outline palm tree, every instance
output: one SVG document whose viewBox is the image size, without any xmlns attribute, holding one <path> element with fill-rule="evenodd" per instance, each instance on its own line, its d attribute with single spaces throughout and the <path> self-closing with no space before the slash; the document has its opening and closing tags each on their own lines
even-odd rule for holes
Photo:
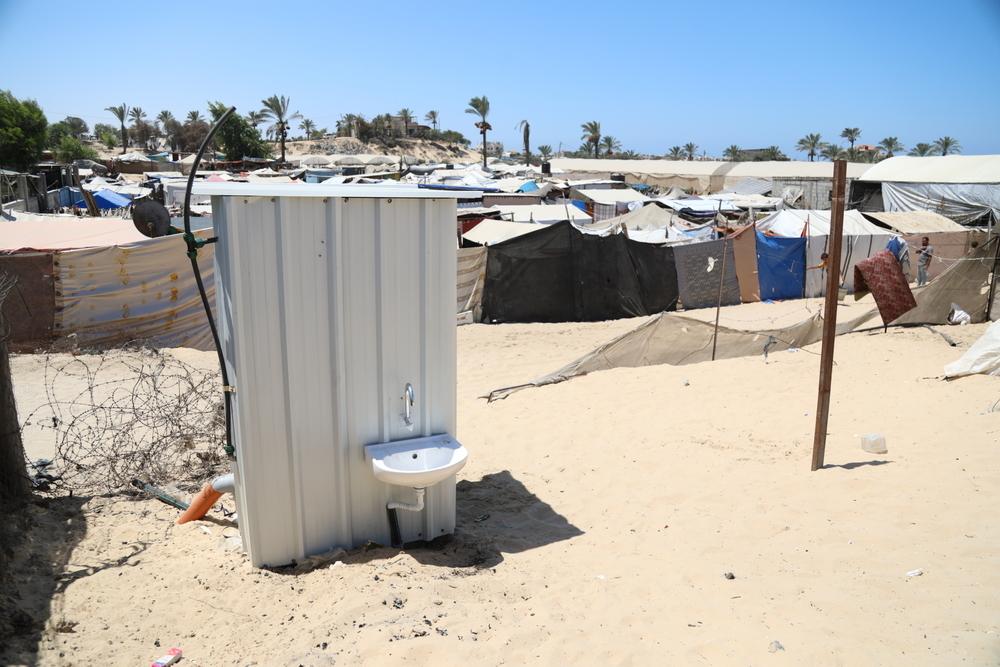
<svg viewBox="0 0 1000 667">
<path fill-rule="evenodd" d="M 133 124 L 143 122 L 146 117 L 146 113 L 144 111 L 141 107 L 134 107 L 129 111 L 129 116 L 132 120 Z"/>
<path fill-rule="evenodd" d="M 316 125 L 311 119 L 305 118 L 301 120 L 299 127 L 305 132 L 306 138 L 312 138 L 313 134 L 316 129 Z"/>
<path fill-rule="evenodd" d="M 482 149 L 483 167 L 486 168 L 487 162 L 487 131 L 492 130 L 492 126 L 488 123 L 487 118 L 490 111 L 490 104 L 488 98 L 485 96 L 475 97 L 471 98 L 465 111 L 465 113 L 479 116 L 480 120 L 475 123 L 475 127 L 479 130 L 482 136 Z"/>
<path fill-rule="evenodd" d="M 263 107 L 261 112 L 265 119 L 274 121 L 272 126 L 280 144 L 280 162 L 284 164 L 286 156 L 286 140 L 290 121 L 302 118 L 301 114 L 297 112 L 290 112 L 290 99 L 284 96 L 273 95 L 266 99 L 262 100 Z"/>
<path fill-rule="evenodd" d="M 839 145 L 831 143 L 825 143 L 820 146 L 820 155 L 824 158 L 831 161 L 839 159 L 843 156 L 844 151 Z"/>
<path fill-rule="evenodd" d="M 764 149 L 763 155 L 767 160 L 776 161 L 786 160 L 788 159 L 779 146 L 773 145 Z"/>
<path fill-rule="evenodd" d="M 668 156 L 671 160 L 682 160 L 684 155 L 683 149 L 679 146 L 674 146 L 669 149 Z"/>
<path fill-rule="evenodd" d="M 157 122 L 166 129 L 167 124 L 171 121 L 175 120 L 173 114 L 168 110 L 163 110 L 157 115 L 156 120 Z"/>
<path fill-rule="evenodd" d="M 539 145 L 537 148 L 540 155 L 543 161 L 548 161 L 552 154 L 552 147 L 549 145 Z"/>
<path fill-rule="evenodd" d="M 601 126 L 599 121 L 589 121 L 581 124 L 582 133 L 581 138 L 585 143 L 594 157 L 598 157 L 598 153 L 601 139 Z"/>
<path fill-rule="evenodd" d="M 909 156 L 931 156 L 934 152 L 934 146 L 927 143 L 917 143 L 909 152 Z"/>
<path fill-rule="evenodd" d="M 733 144 L 726 148 L 723 154 L 725 158 L 731 161 L 737 161 L 741 158 L 742 154 L 742 149 L 737 145 Z"/>
<path fill-rule="evenodd" d="M 807 153 L 809 161 L 814 161 L 818 151 L 822 149 L 823 145 L 820 133 L 810 133 L 801 138 L 796 145 L 796 150 Z"/>
<path fill-rule="evenodd" d="M 436 131 L 438 128 L 439 112 L 435 110 L 431 110 L 426 113 L 424 118 L 427 122 L 431 123 L 433 129 Z"/>
<path fill-rule="evenodd" d="M 858 128 L 845 128 L 841 133 L 840 137 L 847 139 L 850 144 L 850 148 L 853 149 L 855 142 L 861 134 L 861 130 Z"/>
<path fill-rule="evenodd" d="M 187 113 L 186 119 L 186 123 L 194 123 L 203 122 L 204 120 L 199 111 L 194 110 Z"/>
<path fill-rule="evenodd" d="M 214 101 L 212 102 L 208 102 L 207 108 L 214 123 L 228 110 L 228 106 L 220 101 Z"/>
<path fill-rule="evenodd" d="M 601 145 L 605 151 L 605 157 L 611 157 L 613 153 L 615 153 L 621 149 L 621 142 L 611 135 L 606 135 L 602 138 Z"/>
<path fill-rule="evenodd" d="M 683 148 L 683 153 L 688 161 L 692 161 L 697 153 L 698 146 L 692 142 L 686 143 Z"/>
<path fill-rule="evenodd" d="M 522 120 L 516 127 L 522 131 L 522 136 L 526 166 L 530 164 L 530 123 L 526 120 Z"/>
<path fill-rule="evenodd" d="M 413 111 L 408 108 L 402 108 L 397 114 L 402 122 L 404 126 L 404 137 L 408 136 L 408 130 L 409 124 L 414 121 L 414 116 Z"/>
<path fill-rule="evenodd" d="M 122 141 L 122 153 L 127 152 L 128 140 L 128 133 L 125 124 L 126 120 L 129 116 L 130 108 L 124 103 L 120 105 L 108 107 L 104 109 L 110 112 L 116 117 L 120 124 L 120 129 Z"/>
<path fill-rule="evenodd" d="M 176 150 L 177 142 L 176 136 L 178 124 L 172 113 L 168 110 L 162 110 L 157 116 L 156 120 L 162 127 L 163 134 L 169 143 L 172 150 Z"/>
<path fill-rule="evenodd" d="M 264 115 L 261 111 L 252 110 L 246 114 L 246 120 L 252 127 L 256 129 L 258 125 L 265 121 L 266 119 Z"/>
<path fill-rule="evenodd" d="M 891 158 L 896 153 L 905 150 L 903 145 L 899 141 L 897 137 L 890 136 L 883 139 L 878 144 L 885 152 L 887 157 Z"/>
<path fill-rule="evenodd" d="M 948 155 L 950 153 L 961 153 L 961 147 L 957 139 L 948 136 L 944 136 L 933 141 L 934 152 L 944 156 Z"/>
</svg>

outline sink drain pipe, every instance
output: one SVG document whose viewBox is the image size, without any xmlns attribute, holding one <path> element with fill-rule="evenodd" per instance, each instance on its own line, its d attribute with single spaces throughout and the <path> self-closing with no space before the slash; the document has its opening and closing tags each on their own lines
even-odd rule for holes
<svg viewBox="0 0 1000 667">
<path fill-rule="evenodd" d="M 425 488 L 414 488 L 416 495 L 416 501 L 413 503 L 409 503 L 397 501 L 390 501 L 386 506 L 390 528 L 391 544 L 392 548 L 402 548 L 403 544 L 398 521 L 397 510 L 416 512 L 424 510 Z"/>
<path fill-rule="evenodd" d="M 205 484 L 199 493 L 195 495 L 186 511 L 175 521 L 179 525 L 204 517 L 224 493 L 235 493 L 235 478 L 233 473 L 228 473 L 220 476 Z"/>
</svg>

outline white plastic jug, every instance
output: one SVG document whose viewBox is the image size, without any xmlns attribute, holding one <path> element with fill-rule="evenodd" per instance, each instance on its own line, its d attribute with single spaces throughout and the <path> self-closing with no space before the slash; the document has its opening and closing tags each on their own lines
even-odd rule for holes
<svg viewBox="0 0 1000 667">
<path fill-rule="evenodd" d="M 875 454 L 883 454 L 887 453 L 887 448 L 885 438 L 882 434 L 873 433 L 863 435 L 861 444 L 864 451 Z"/>
</svg>

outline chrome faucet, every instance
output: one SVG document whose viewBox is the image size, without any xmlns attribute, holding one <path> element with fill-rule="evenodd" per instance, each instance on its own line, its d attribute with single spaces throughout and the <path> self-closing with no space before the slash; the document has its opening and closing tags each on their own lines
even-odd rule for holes
<svg viewBox="0 0 1000 667">
<path fill-rule="evenodd" d="M 412 413 L 415 401 L 415 394 L 414 389 L 411 383 L 407 382 L 405 386 L 402 398 L 404 405 L 403 419 L 406 426 L 410 426 L 413 424 Z"/>
</svg>

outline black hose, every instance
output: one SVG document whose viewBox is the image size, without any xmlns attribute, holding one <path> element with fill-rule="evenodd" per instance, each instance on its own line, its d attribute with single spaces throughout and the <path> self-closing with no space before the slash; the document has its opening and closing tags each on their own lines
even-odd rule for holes
<svg viewBox="0 0 1000 667">
<path fill-rule="evenodd" d="M 218 130 L 235 110 L 235 107 L 230 107 L 216 121 L 200 145 L 191 168 L 185 193 L 184 206 L 184 238 L 187 244 L 187 253 L 206 314 L 217 353 L 219 362 L 223 387 L 225 416 L 225 442 L 224 449 L 228 455 L 235 456 L 232 434 L 232 409 L 231 402 L 233 389 L 230 385 L 225 360 L 217 327 L 205 289 L 197 260 L 197 250 L 207 243 L 217 241 L 217 236 L 207 240 L 197 239 L 192 233 L 190 225 L 190 201 L 194 180 L 203 155 Z"/>
</svg>

